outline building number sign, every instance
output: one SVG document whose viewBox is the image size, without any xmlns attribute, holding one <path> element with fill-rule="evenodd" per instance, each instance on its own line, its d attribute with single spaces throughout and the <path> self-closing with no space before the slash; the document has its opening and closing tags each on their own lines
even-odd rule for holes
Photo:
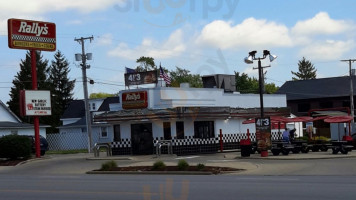
<svg viewBox="0 0 356 200">
<path fill-rule="evenodd" d="M 259 150 L 266 150 L 271 148 L 271 126 L 270 119 L 269 117 L 265 117 L 263 118 L 257 118 L 255 119 L 256 131 L 257 146 Z"/>
</svg>

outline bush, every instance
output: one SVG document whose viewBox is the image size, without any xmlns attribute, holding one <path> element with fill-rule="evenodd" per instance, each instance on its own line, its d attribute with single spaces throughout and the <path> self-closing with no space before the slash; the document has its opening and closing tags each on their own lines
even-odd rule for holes
<svg viewBox="0 0 356 200">
<path fill-rule="evenodd" d="M 190 165 L 186 162 L 188 161 L 183 160 L 179 160 L 178 165 L 177 165 L 179 170 L 187 170 L 189 166 Z"/>
<path fill-rule="evenodd" d="M 115 161 L 108 161 L 104 163 L 103 163 L 100 170 L 104 171 L 108 171 L 112 170 L 112 169 L 117 167 L 117 165 Z"/>
<path fill-rule="evenodd" d="M 166 167 L 165 163 L 162 161 L 156 161 L 153 165 L 152 170 L 164 170 Z"/>
<path fill-rule="evenodd" d="M 20 158 L 25 159 L 27 159 L 31 157 L 31 141 L 27 136 L 13 135 L 8 135 L 0 138 L 0 158 L 5 158 L 12 159 L 12 160 Z"/>
<path fill-rule="evenodd" d="M 203 170 L 205 167 L 205 165 L 201 163 L 197 164 L 197 169 L 199 170 Z"/>
</svg>

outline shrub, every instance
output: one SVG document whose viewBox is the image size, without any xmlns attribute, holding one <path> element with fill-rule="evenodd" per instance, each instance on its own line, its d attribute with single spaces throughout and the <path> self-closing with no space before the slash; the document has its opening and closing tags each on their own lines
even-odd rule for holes
<svg viewBox="0 0 356 200">
<path fill-rule="evenodd" d="M 13 135 L 8 135 L 0 138 L 0 158 L 5 158 L 12 159 L 12 160 L 20 158 L 25 159 L 27 159 L 31 157 L 31 141 L 27 136 Z"/>
<path fill-rule="evenodd" d="M 153 165 L 152 170 L 164 170 L 166 167 L 165 163 L 162 161 L 156 161 Z"/>
<path fill-rule="evenodd" d="M 117 165 L 115 161 L 108 161 L 104 163 L 103 163 L 100 170 L 104 171 L 108 171 L 112 170 L 112 169 L 117 167 Z"/>
<path fill-rule="evenodd" d="M 199 170 L 203 170 L 205 167 L 205 165 L 201 163 L 197 164 L 197 169 Z"/>
<path fill-rule="evenodd" d="M 188 161 L 183 160 L 179 160 L 178 165 L 177 165 L 179 170 L 187 170 L 189 166 L 190 165 L 186 162 Z"/>
</svg>

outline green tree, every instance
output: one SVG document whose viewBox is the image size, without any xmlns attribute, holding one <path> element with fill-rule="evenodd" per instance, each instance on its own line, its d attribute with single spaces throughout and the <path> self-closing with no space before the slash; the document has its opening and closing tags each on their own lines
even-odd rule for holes
<svg viewBox="0 0 356 200">
<path fill-rule="evenodd" d="M 244 73 L 240 74 L 239 72 L 235 72 L 236 86 L 237 91 L 238 91 L 243 94 L 244 93 L 251 93 L 258 94 L 259 92 L 259 83 L 258 79 L 254 78 L 255 77 L 250 77 L 246 74 Z M 271 94 L 275 93 L 278 89 L 278 87 L 273 83 L 265 83 L 264 86 L 265 93 Z"/>
<path fill-rule="evenodd" d="M 244 93 L 258 93 L 259 91 L 259 84 L 257 79 L 252 77 L 252 78 L 248 76 L 248 75 L 244 73 L 240 74 L 239 72 L 235 72 L 236 88 L 237 91 L 243 94 Z"/>
<path fill-rule="evenodd" d="M 68 62 L 64 55 L 59 51 L 57 51 L 54 56 L 54 60 L 51 62 L 51 66 L 49 68 L 49 82 L 50 82 L 52 98 L 51 97 L 52 105 L 52 115 L 44 119 L 51 127 L 50 132 L 55 132 L 57 131 L 56 127 L 60 126 L 60 118 L 69 104 L 69 102 L 73 100 L 73 91 L 75 84 L 75 80 L 69 80 L 68 75 L 70 71 Z"/>
<path fill-rule="evenodd" d="M 102 93 L 91 93 L 89 97 L 91 99 L 104 98 L 109 97 L 113 97 L 118 95 L 116 94 Z"/>
<path fill-rule="evenodd" d="M 265 93 L 269 94 L 273 94 L 280 88 L 278 87 L 273 83 L 268 83 L 266 84 L 265 85 Z"/>
<path fill-rule="evenodd" d="M 10 91 L 10 99 L 7 103 L 9 107 L 14 113 L 20 117 L 19 101 L 19 96 L 20 90 L 32 90 L 31 67 L 31 56 L 30 51 L 27 51 L 26 56 L 24 60 L 21 59 L 20 67 L 20 71 L 16 74 L 12 82 L 13 86 Z M 43 56 L 42 56 L 40 51 L 36 51 L 36 59 L 37 77 L 38 85 L 37 83 L 38 90 L 48 90 L 50 85 L 47 79 L 48 69 L 48 60 L 43 60 Z M 24 122 L 32 123 L 32 117 L 21 117 Z M 42 121 L 42 118 L 39 119 Z"/>
<path fill-rule="evenodd" d="M 156 69 L 156 64 L 155 66 L 154 58 L 150 57 L 141 56 L 140 58 L 136 60 L 136 63 L 139 63 L 139 66 L 136 67 L 136 71 L 138 72 L 151 71 Z"/>
<path fill-rule="evenodd" d="M 198 88 L 202 88 L 203 86 L 202 80 L 200 75 L 198 74 L 190 74 L 190 71 L 188 70 L 177 67 L 175 71 L 170 71 L 171 82 L 171 86 L 174 87 L 180 87 L 180 83 L 189 83 L 190 85 L 190 87 Z"/>
<path fill-rule="evenodd" d="M 298 72 L 295 72 L 291 71 L 292 74 L 296 76 L 292 78 L 293 81 L 298 80 L 306 80 L 315 79 L 316 77 L 316 73 L 317 71 L 314 66 L 310 61 L 305 59 L 305 57 L 303 57 L 303 59 L 298 61 Z"/>
</svg>

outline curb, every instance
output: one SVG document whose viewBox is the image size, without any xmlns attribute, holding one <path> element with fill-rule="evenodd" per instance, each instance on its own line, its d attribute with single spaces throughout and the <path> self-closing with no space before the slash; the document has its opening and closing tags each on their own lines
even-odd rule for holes
<svg viewBox="0 0 356 200">
<path fill-rule="evenodd" d="M 356 155 L 339 155 L 341 156 L 333 155 L 335 156 L 331 156 L 325 157 L 327 156 L 319 157 L 300 157 L 296 158 L 296 157 L 281 156 L 277 156 L 259 157 L 236 157 L 236 159 L 245 159 L 247 160 L 252 159 L 257 160 L 255 159 L 268 160 L 310 160 L 327 159 L 336 159 L 351 158 L 355 158 L 356 156 Z"/>
<path fill-rule="evenodd" d="M 207 172 L 189 171 L 88 171 L 90 172 L 86 172 L 86 174 L 114 174 L 123 175 L 127 174 L 132 175 L 132 174 L 141 175 L 213 175 L 213 173 L 211 172 Z"/>
<path fill-rule="evenodd" d="M 89 157 L 91 158 L 86 158 L 86 160 L 132 160 L 131 158 L 127 157 Z"/>
</svg>

